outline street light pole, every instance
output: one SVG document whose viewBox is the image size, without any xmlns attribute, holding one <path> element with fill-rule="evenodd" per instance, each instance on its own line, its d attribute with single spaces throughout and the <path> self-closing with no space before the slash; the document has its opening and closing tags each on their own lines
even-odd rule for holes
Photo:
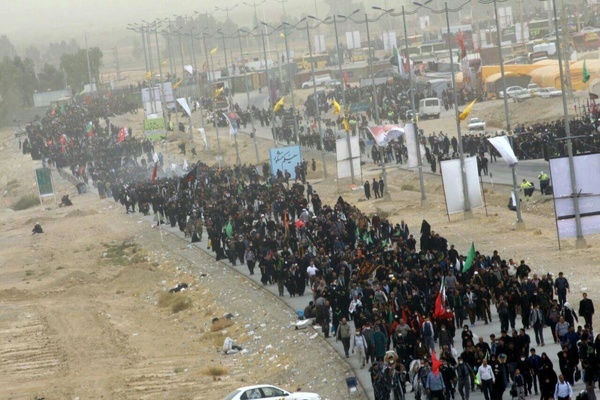
<svg viewBox="0 0 600 400">
<path fill-rule="evenodd" d="M 245 83 L 247 99 L 247 107 L 250 113 L 251 120 L 252 134 L 257 166 L 260 164 L 260 160 L 259 155 L 257 143 L 255 126 L 254 115 L 250 106 L 250 98 L 248 82 L 247 78 L 247 74 L 245 65 L 243 65 L 243 74 Z M 244 61 L 240 30 L 238 30 L 238 38 L 239 42 L 240 54 L 242 60 L 242 64 L 245 64 Z M 236 147 L 237 150 L 237 144 Z"/>
<path fill-rule="evenodd" d="M 91 67 L 89 53 L 89 49 L 87 39 L 87 30 L 85 33 L 86 57 L 87 61 L 88 79 L 89 77 L 90 92 L 93 93 L 94 91 L 93 89 L 94 87 L 92 79 Z"/>
<path fill-rule="evenodd" d="M 570 125 L 570 121 L 568 113 L 568 109 L 565 86 L 565 78 L 562 65 L 563 64 L 559 33 L 557 21 L 557 14 L 555 0 L 552 0 L 552 4 L 554 19 L 554 27 L 556 38 L 556 48 L 558 57 L 561 86 L 565 133 L 567 141 L 567 148 L 569 164 L 571 186 L 575 217 L 576 227 L 576 248 L 579 249 L 586 248 L 587 246 L 582 230 L 579 202 L 579 196 L 577 186 L 574 162 Z M 569 63 L 568 58 L 564 63 Z"/>
<path fill-rule="evenodd" d="M 213 118 L 216 134 L 217 142 L 218 164 L 220 168 L 221 165 L 221 150 L 219 132 L 219 128 L 217 118 L 215 111 L 215 103 L 214 94 L 211 87 L 209 91 L 212 97 L 211 101 Z M 214 80 L 214 66 L 212 53 L 208 51 L 206 43 L 206 34 L 204 31 L 202 34 L 205 54 L 209 55 L 210 64 L 208 65 L 209 71 L 209 76 L 212 83 Z"/>
<path fill-rule="evenodd" d="M 417 124 L 416 107 L 414 93 L 413 71 L 410 65 L 410 58 L 408 44 L 406 17 L 404 6 L 402 6 L 402 13 L 404 33 L 405 49 L 405 55 L 409 68 L 409 72 L 410 97 L 412 112 L 412 118 L 415 124 L 415 142 L 417 146 L 416 153 L 417 153 L 419 177 L 421 197 L 421 203 L 423 206 L 427 199 L 425 189 L 423 171 L 423 165 L 420 146 L 419 132 Z"/>
<path fill-rule="evenodd" d="M 292 114 L 294 118 L 294 125 L 296 141 L 298 145 L 300 144 L 299 135 L 298 123 L 296 114 L 295 101 L 295 89 L 294 91 L 295 82 L 291 69 L 291 65 L 289 59 L 289 54 L 288 35 L 284 24 L 283 32 L 284 36 L 284 40 L 286 52 L 286 56 L 285 58 L 287 66 L 288 74 L 288 79 L 290 87 L 291 100 L 292 104 Z"/>
<path fill-rule="evenodd" d="M 502 86 L 505 92 L 507 87 L 506 84 L 504 64 L 503 59 L 501 37 L 498 12 L 497 7 L 497 0 L 492 0 L 494 11 L 498 49 Z M 515 226 L 520 229 L 524 229 L 525 227 L 522 217 L 520 203 L 519 190 L 517 181 L 516 166 L 512 165 L 511 169 L 513 185 L 513 194 L 515 202 L 516 212 L 516 219 Z M 504 92 L 503 100 L 504 110 L 506 122 L 507 132 L 511 132 L 510 116 L 508 102 L 508 96 Z"/>
<path fill-rule="evenodd" d="M 381 122 L 379 114 L 378 98 L 376 89 L 371 50 L 370 43 L 370 32 L 368 15 L 365 12 L 365 21 L 367 37 L 368 59 L 369 70 L 371 77 L 371 85 L 373 98 L 372 103 L 374 107 L 375 117 L 375 121 L 378 126 Z M 384 190 L 383 197 L 387 200 L 391 199 L 387 178 L 387 174 L 385 162 L 385 154 L 384 147 L 380 145 L 379 150 L 381 161 L 382 174 L 384 183 Z M 386 12 L 382 16 L 394 10 L 381 10 Z M 372 21 L 374 22 L 380 19 L 378 18 Z"/>
<path fill-rule="evenodd" d="M 333 15 L 333 20 L 336 44 L 337 56 L 339 75 L 341 81 L 343 102 L 342 105 L 345 118 L 346 116 L 346 96 L 345 83 L 343 77 L 342 62 L 343 64 L 343 55 L 340 50 L 337 25 L 337 16 Z M 348 149 L 349 159 L 350 164 L 351 180 L 354 185 L 355 183 L 355 174 L 353 161 L 351 144 L 350 137 L 350 132 L 346 132 L 347 145 Z"/>
<path fill-rule="evenodd" d="M 311 73 L 313 81 L 313 95 L 315 103 L 315 110 L 319 133 L 320 142 L 321 150 L 321 155 L 323 167 L 323 174 L 325 180 L 328 177 L 325 152 L 323 137 L 323 132 L 321 122 L 321 116 L 316 85 L 316 80 L 314 70 L 313 56 L 310 38 L 310 33 L 308 19 L 306 22 L 306 28 L 308 44 L 311 70 Z"/>
<path fill-rule="evenodd" d="M 456 86 L 453 56 L 452 51 L 452 43 L 450 39 L 451 32 L 450 31 L 450 27 L 448 3 L 446 1 L 444 8 L 446 18 L 448 41 L 448 46 L 450 61 L 451 74 L 453 90 L 453 98 L 457 131 L 461 173 L 461 177 L 463 189 L 464 203 L 464 215 L 465 219 L 472 218 L 473 214 L 471 208 L 468 192 L 464 153 L 462 136 L 459 115 L 457 90 Z"/>
</svg>

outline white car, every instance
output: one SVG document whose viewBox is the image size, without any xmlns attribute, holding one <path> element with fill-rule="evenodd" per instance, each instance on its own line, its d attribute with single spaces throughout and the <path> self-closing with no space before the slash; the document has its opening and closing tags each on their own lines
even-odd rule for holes
<svg viewBox="0 0 600 400">
<path fill-rule="evenodd" d="M 508 98 L 512 98 L 513 96 L 516 92 L 524 90 L 525 89 L 519 86 L 510 86 L 512 87 L 508 87 L 505 91 L 500 91 L 499 94 L 499 98 L 503 98 L 505 94 L 505 92 L 508 97 Z"/>
<path fill-rule="evenodd" d="M 293 393 L 271 385 L 255 385 L 253 386 L 249 386 L 238 388 L 226 396 L 223 400 L 239 400 L 262 399 L 280 399 L 284 398 L 287 400 L 321 400 L 321 396 L 315 393 L 303 392 L 295 392 Z"/>
<path fill-rule="evenodd" d="M 549 87 L 545 88 L 541 88 L 536 95 L 542 98 L 549 98 L 558 97 L 562 96 L 562 91 L 558 89 Z"/>
<path fill-rule="evenodd" d="M 527 89 L 528 91 L 529 89 L 530 93 L 534 95 L 538 93 L 536 92 L 539 92 L 540 88 L 537 84 L 533 83 L 534 84 L 528 84 Z"/>
<path fill-rule="evenodd" d="M 512 94 L 508 96 L 513 99 L 515 102 L 519 102 L 532 98 L 532 95 L 530 91 L 526 89 L 523 89 L 518 91 L 512 93 Z"/>
<path fill-rule="evenodd" d="M 486 122 L 478 118 L 471 118 L 468 125 L 468 129 L 471 130 L 485 130 L 486 124 Z"/>
</svg>

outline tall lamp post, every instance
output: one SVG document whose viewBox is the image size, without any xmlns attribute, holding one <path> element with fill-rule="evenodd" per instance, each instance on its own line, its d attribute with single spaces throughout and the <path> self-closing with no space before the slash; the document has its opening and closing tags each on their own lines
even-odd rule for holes
<svg viewBox="0 0 600 400">
<path fill-rule="evenodd" d="M 576 227 L 576 240 L 575 244 L 577 249 L 586 248 L 587 246 L 582 230 L 580 209 L 579 204 L 579 195 L 577 187 L 576 177 L 574 164 L 572 142 L 570 127 L 570 122 L 569 118 L 565 84 L 565 75 L 563 71 L 563 66 L 562 53 L 560 43 L 560 36 L 557 19 L 557 13 L 555 0 L 552 0 L 552 6 L 554 18 L 554 27 L 556 38 L 556 48 L 559 64 L 560 79 L 562 94 L 562 101 L 564 117 L 564 125 L 567 144 L 567 150 L 569 163 L 571 187 L 572 192 L 571 196 L 573 199 Z M 565 60 L 565 68 L 569 61 Z"/>
<path fill-rule="evenodd" d="M 293 74 L 291 69 L 291 65 L 289 60 L 289 56 L 288 35 L 285 23 L 277 27 L 273 27 L 265 22 L 260 23 L 270 28 L 274 31 L 281 29 L 283 29 L 283 33 L 285 46 L 286 56 L 285 58 L 287 66 L 288 75 L 288 79 L 290 87 L 290 91 L 292 106 L 292 112 L 294 119 L 294 127 L 295 131 L 296 143 L 299 144 L 299 132 L 295 106 L 295 92 L 294 90 L 295 82 L 293 78 Z"/>
<path fill-rule="evenodd" d="M 256 165 L 258 166 L 260 162 L 256 136 L 255 126 L 254 115 L 250 106 L 250 93 L 249 95 L 250 90 L 248 84 L 247 74 L 246 70 L 246 66 L 243 64 L 243 74 L 245 83 L 246 94 L 247 100 L 247 107 L 250 113 L 250 118 L 252 130 L 252 135 L 255 152 L 256 160 Z M 239 43 L 240 55 L 242 62 L 244 64 L 243 49 L 242 45 L 241 36 L 242 29 L 238 29 L 238 39 Z M 253 30 L 257 28 L 255 27 Z"/>
<path fill-rule="evenodd" d="M 327 17 L 324 21 L 314 16 L 310 15 L 308 17 L 319 21 L 323 23 L 328 24 L 333 23 L 334 27 L 335 37 L 337 52 L 338 71 L 339 75 L 342 85 L 342 106 L 345 115 L 347 106 L 346 101 L 346 92 L 345 83 L 343 80 L 343 71 L 342 67 L 343 59 L 343 55 L 340 48 L 339 41 L 337 25 L 337 18 L 347 19 L 355 14 L 361 10 L 358 9 L 346 16 L 342 15 L 335 15 Z M 352 155 L 352 151 L 350 139 L 350 132 L 346 132 L 347 145 L 350 162 L 351 181 L 354 185 L 355 182 L 355 174 Z M 327 21 L 332 19 L 332 22 L 327 22 Z"/>
<path fill-rule="evenodd" d="M 224 57 L 225 67 L 227 71 L 227 80 L 230 87 L 228 92 L 229 96 L 230 105 L 234 104 L 232 100 L 232 95 L 231 78 L 230 80 L 231 73 L 229 69 L 228 61 L 227 56 L 227 51 L 224 32 L 223 34 L 220 29 L 216 32 L 220 32 L 222 37 L 223 43 L 223 51 Z M 228 24 L 230 20 L 229 16 L 229 12 L 238 7 L 240 5 L 236 3 L 233 7 L 229 7 L 221 8 L 216 6 L 214 10 L 222 11 L 226 12 L 226 24 Z"/>
<path fill-rule="evenodd" d="M 446 1 L 444 4 L 444 10 L 436 10 L 425 5 L 429 3 L 433 0 L 428 0 L 423 4 L 413 1 L 413 4 L 427 9 L 436 14 L 440 14 L 444 13 L 446 18 L 448 48 L 450 60 L 451 78 L 453 90 L 453 98 L 459 151 L 461 175 L 464 201 L 464 215 L 465 219 L 472 218 L 473 215 L 470 202 L 468 195 L 468 191 L 466 174 L 465 161 L 461 129 L 459 115 L 457 89 L 456 87 L 453 55 L 452 46 L 449 17 L 449 13 L 461 11 L 463 7 L 472 0 L 469 0 L 458 7 L 450 10 Z"/>
<path fill-rule="evenodd" d="M 372 104 L 374 105 L 375 118 L 376 124 L 380 124 L 381 122 L 379 114 L 379 109 L 375 81 L 370 43 L 371 43 L 370 30 L 369 23 L 376 22 L 380 20 L 384 16 L 394 11 L 394 9 L 387 9 L 372 7 L 375 9 L 384 12 L 376 18 L 370 20 L 366 12 L 364 16 L 364 20 L 355 20 L 349 17 L 344 18 L 358 24 L 365 24 L 366 28 L 368 48 L 369 49 L 367 57 L 371 78 L 371 86 L 373 98 Z M 384 184 L 384 197 L 386 200 L 390 199 L 389 186 L 387 182 L 387 174 L 385 160 L 384 148 L 382 145 L 379 149 L 381 160 L 382 173 Z"/>
<path fill-rule="evenodd" d="M 506 85 L 504 64 L 503 60 L 501 36 L 497 6 L 497 1 L 508 1 L 506 0 L 477 0 L 483 4 L 493 4 L 496 29 L 496 33 L 500 66 L 502 85 L 505 91 L 507 87 Z M 516 212 L 516 219 L 515 226 L 523 230 L 525 227 L 522 217 L 520 204 L 518 183 L 517 182 L 516 166 L 512 165 L 511 169 L 513 185 L 513 196 L 515 200 Z M 507 132 L 511 132 L 510 116 L 508 102 L 508 96 L 504 93 L 503 101 Z"/>
<path fill-rule="evenodd" d="M 221 165 L 221 149 L 220 142 L 219 129 L 216 112 L 215 111 L 215 103 L 214 94 L 212 90 L 208 91 L 211 95 L 212 99 L 211 99 L 213 118 L 216 134 L 217 142 L 217 146 L 218 160 L 219 168 Z M 202 33 L 203 45 L 205 53 L 208 57 L 210 63 L 208 66 L 209 71 L 208 75 L 212 83 L 214 80 L 214 67 L 212 51 L 208 50 L 206 41 L 206 37 L 211 35 L 208 35 L 205 29 Z"/>
<path fill-rule="evenodd" d="M 285 23 L 284 24 L 294 28 L 302 22 L 306 21 L 305 28 L 300 28 L 306 30 L 307 36 L 308 45 L 309 53 L 311 76 L 313 83 L 313 95 L 315 106 L 315 118 L 317 122 L 319 133 L 320 144 L 321 148 L 321 153 L 323 168 L 323 173 L 325 180 L 327 177 L 327 167 L 326 163 L 323 136 L 323 132 L 321 122 L 319 101 L 316 87 L 317 87 L 315 75 L 312 48 L 310 38 L 310 27 L 306 18 L 302 18 L 296 25 L 292 25 Z M 320 25 L 319 23 L 317 27 Z"/>
</svg>

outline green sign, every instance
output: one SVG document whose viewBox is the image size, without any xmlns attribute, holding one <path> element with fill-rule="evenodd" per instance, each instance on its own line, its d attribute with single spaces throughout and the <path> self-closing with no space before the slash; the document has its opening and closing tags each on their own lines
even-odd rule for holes
<svg viewBox="0 0 600 400">
<path fill-rule="evenodd" d="M 37 168 L 36 171 L 36 178 L 40 195 L 41 197 L 54 195 L 53 187 L 52 182 L 51 176 L 51 172 L 49 168 Z"/>
<path fill-rule="evenodd" d="M 360 112 L 365 112 L 371 109 L 371 102 L 369 101 L 365 101 L 361 102 L 350 104 L 350 105 L 349 109 L 351 113 Z"/>
<path fill-rule="evenodd" d="M 155 118 L 151 119 L 144 119 L 144 132 L 147 136 L 154 135 L 163 135 L 166 133 L 166 129 L 165 122 L 164 118 Z"/>
</svg>

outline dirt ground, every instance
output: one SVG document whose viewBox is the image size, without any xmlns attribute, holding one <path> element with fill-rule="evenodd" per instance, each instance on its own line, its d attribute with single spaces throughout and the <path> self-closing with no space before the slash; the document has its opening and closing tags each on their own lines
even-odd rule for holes
<svg viewBox="0 0 600 400">
<path fill-rule="evenodd" d="M 58 194 L 70 193 L 75 206 L 61 209 L 46 198 L 44 212 L 39 206 L 16 212 L 10 208 L 22 195 L 36 193 L 34 170 L 40 164 L 21 154 L 10 130 L 0 132 L 0 244 L 0 398 L 24 400 L 43 395 L 46 399 L 93 398 L 138 399 L 171 398 L 218 399 L 237 387 L 259 382 L 275 384 L 291 390 L 314 391 L 331 400 L 348 398 L 344 377 L 352 374 L 347 364 L 320 338 L 310 339 L 310 332 L 296 331 L 289 327 L 294 318 L 293 312 L 275 298 L 236 273 L 170 235 L 162 234 L 135 216 L 126 215 L 122 207 L 111 200 L 101 200 L 91 194 L 78 196 L 72 186 L 54 176 Z M 340 195 L 369 214 L 378 213 L 397 222 L 404 218 L 416 235 L 424 218 L 464 254 L 474 240 L 476 249 L 488 254 L 497 249 L 503 258 L 525 259 L 535 273 L 564 271 L 575 294 L 585 289 L 594 301 L 598 298 L 600 278 L 594 270 L 600 260 L 599 237 L 586 237 L 589 248 L 576 251 L 573 241 L 562 241 L 562 251 L 558 251 L 552 202 L 538 198 L 522 207 L 526 230 L 514 230 L 514 213 L 505 208 L 510 188 L 497 185 L 484 187 L 487 209 L 475 209 L 471 220 L 460 215 L 446 216 L 440 176 L 425 176 L 427 202 L 421 205 L 417 174 L 391 168 L 388 178 L 392 200 L 365 200 L 362 192 L 347 181 L 333 179 L 334 162 L 328 162 L 330 178 L 322 181 L 320 157 L 316 153 L 307 155 L 318 160 L 317 171 L 308 175 L 322 200 L 333 203 Z M 241 344 L 249 353 L 223 357 L 219 351 L 226 334 Z M 255 162 L 253 144 L 245 135 L 239 137 L 242 161 Z M 235 160 L 235 152 L 228 136 L 222 143 L 225 160 Z M 173 295 L 164 292 L 181 282 L 189 283 L 190 290 Z M 380 169 L 365 164 L 364 179 L 380 175 Z M 212 319 L 228 313 L 234 316 L 228 324 L 223 321 L 213 328 Z M 39 221 L 47 233 L 31 236 L 31 229 Z M 161 149 L 167 154 L 176 152 L 177 140 Z M 260 141 L 261 160 L 266 160 L 268 143 Z M 134 118 L 126 115 L 119 123 L 136 127 Z M 201 160 L 214 160 L 214 151 L 200 153 Z M 536 111 L 542 115 L 547 103 L 541 103 Z M 536 108 L 537 100 L 523 106 Z M 443 119 L 438 126 L 451 123 Z M 208 131 L 210 141 L 215 133 Z M 182 163 L 181 156 L 172 155 Z"/>
</svg>

